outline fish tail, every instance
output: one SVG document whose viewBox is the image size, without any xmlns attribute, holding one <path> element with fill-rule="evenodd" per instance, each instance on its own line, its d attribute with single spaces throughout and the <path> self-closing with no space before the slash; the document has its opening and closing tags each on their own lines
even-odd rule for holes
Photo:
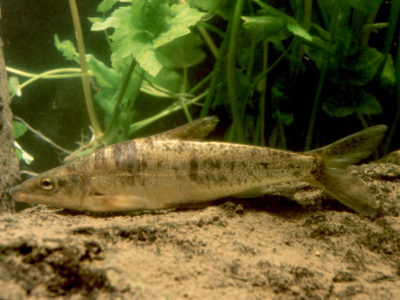
<svg viewBox="0 0 400 300">
<path fill-rule="evenodd" d="M 331 168 L 325 168 L 316 179 L 317 181 L 317 185 L 330 195 L 348 207 L 361 214 L 370 217 L 374 217 L 377 215 L 379 204 L 377 200 L 368 189 L 367 186 L 356 177 L 352 175 L 345 169 Z"/>
<path fill-rule="evenodd" d="M 309 152 L 317 156 L 320 162 L 320 166 L 313 176 L 313 182 L 343 204 L 363 215 L 374 217 L 378 213 L 379 204 L 377 200 L 362 181 L 348 172 L 347 167 L 369 157 L 374 152 L 384 136 L 387 129 L 386 125 L 378 125 L 363 130 L 340 140 L 328 146 Z"/>
</svg>

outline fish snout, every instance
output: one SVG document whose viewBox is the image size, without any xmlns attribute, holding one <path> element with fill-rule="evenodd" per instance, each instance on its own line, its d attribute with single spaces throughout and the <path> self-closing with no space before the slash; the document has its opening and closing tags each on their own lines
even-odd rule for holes
<svg viewBox="0 0 400 300">
<path fill-rule="evenodd" d="M 16 185 L 16 186 L 11 187 L 8 192 L 10 196 L 14 196 L 12 195 L 18 190 L 19 186 L 20 185 Z"/>
<path fill-rule="evenodd" d="M 11 187 L 8 192 L 11 197 L 15 200 L 21 202 L 26 202 L 24 195 L 20 190 L 20 186 L 18 185 Z"/>
</svg>

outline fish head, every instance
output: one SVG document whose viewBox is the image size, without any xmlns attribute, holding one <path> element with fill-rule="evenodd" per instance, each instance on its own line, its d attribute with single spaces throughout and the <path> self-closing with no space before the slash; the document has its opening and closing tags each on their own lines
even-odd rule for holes
<svg viewBox="0 0 400 300">
<path fill-rule="evenodd" d="M 66 171 L 53 169 L 27 180 L 21 184 L 13 187 L 8 191 L 14 200 L 21 202 L 32 204 L 43 204 L 57 207 L 61 207 L 71 209 L 79 209 L 83 200 L 87 194 L 87 190 L 83 176 L 76 174 L 72 174 Z"/>
</svg>

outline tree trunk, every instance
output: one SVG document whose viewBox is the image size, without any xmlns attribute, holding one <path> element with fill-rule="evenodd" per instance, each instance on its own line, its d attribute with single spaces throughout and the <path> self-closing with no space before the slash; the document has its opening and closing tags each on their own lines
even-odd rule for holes
<svg viewBox="0 0 400 300">
<path fill-rule="evenodd" d="M 0 37 L 0 202 L 0 213 L 8 211 L 14 211 L 14 203 L 8 193 L 8 189 L 15 184 L 19 176 L 19 171 L 18 160 L 15 155 L 13 146 L 14 138 L 12 123 L 12 113 L 10 107 L 10 96 L 8 88 L 7 74 L 5 67 L 5 62 L 3 52 L 3 43 Z M 1 18 L 1 6 L 0 8 L 0 20 Z"/>
</svg>

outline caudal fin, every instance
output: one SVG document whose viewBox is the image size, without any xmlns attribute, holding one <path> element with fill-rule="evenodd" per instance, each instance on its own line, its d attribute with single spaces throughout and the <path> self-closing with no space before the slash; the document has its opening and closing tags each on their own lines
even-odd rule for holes
<svg viewBox="0 0 400 300">
<path fill-rule="evenodd" d="M 316 154 L 327 159 L 330 167 L 344 168 L 350 165 L 355 164 L 364 159 L 368 158 L 376 149 L 382 140 L 387 130 L 387 125 L 377 125 L 365 129 L 343 138 L 329 145 L 308 152 L 306 153 Z"/>
<path fill-rule="evenodd" d="M 308 152 L 321 157 L 322 167 L 314 176 L 318 186 L 322 188 L 329 194 L 342 203 L 359 213 L 367 216 L 374 217 L 377 213 L 379 205 L 374 195 L 370 192 L 365 184 L 346 170 L 347 166 L 354 164 L 363 159 L 367 158 L 374 152 L 384 136 L 388 126 L 382 125 L 378 125 L 363 130 L 338 141 L 325 147 Z"/>
<path fill-rule="evenodd" d="M 346 206 L 363 215 L 371 217 L 375 217 L 378 211 L 379 204 L 377 200 L 364 183 L 344 169 L 326 168 L 322 175 L 318 179 L 318 185 L 326 191 L 326 192 Z"/>
</svg>

